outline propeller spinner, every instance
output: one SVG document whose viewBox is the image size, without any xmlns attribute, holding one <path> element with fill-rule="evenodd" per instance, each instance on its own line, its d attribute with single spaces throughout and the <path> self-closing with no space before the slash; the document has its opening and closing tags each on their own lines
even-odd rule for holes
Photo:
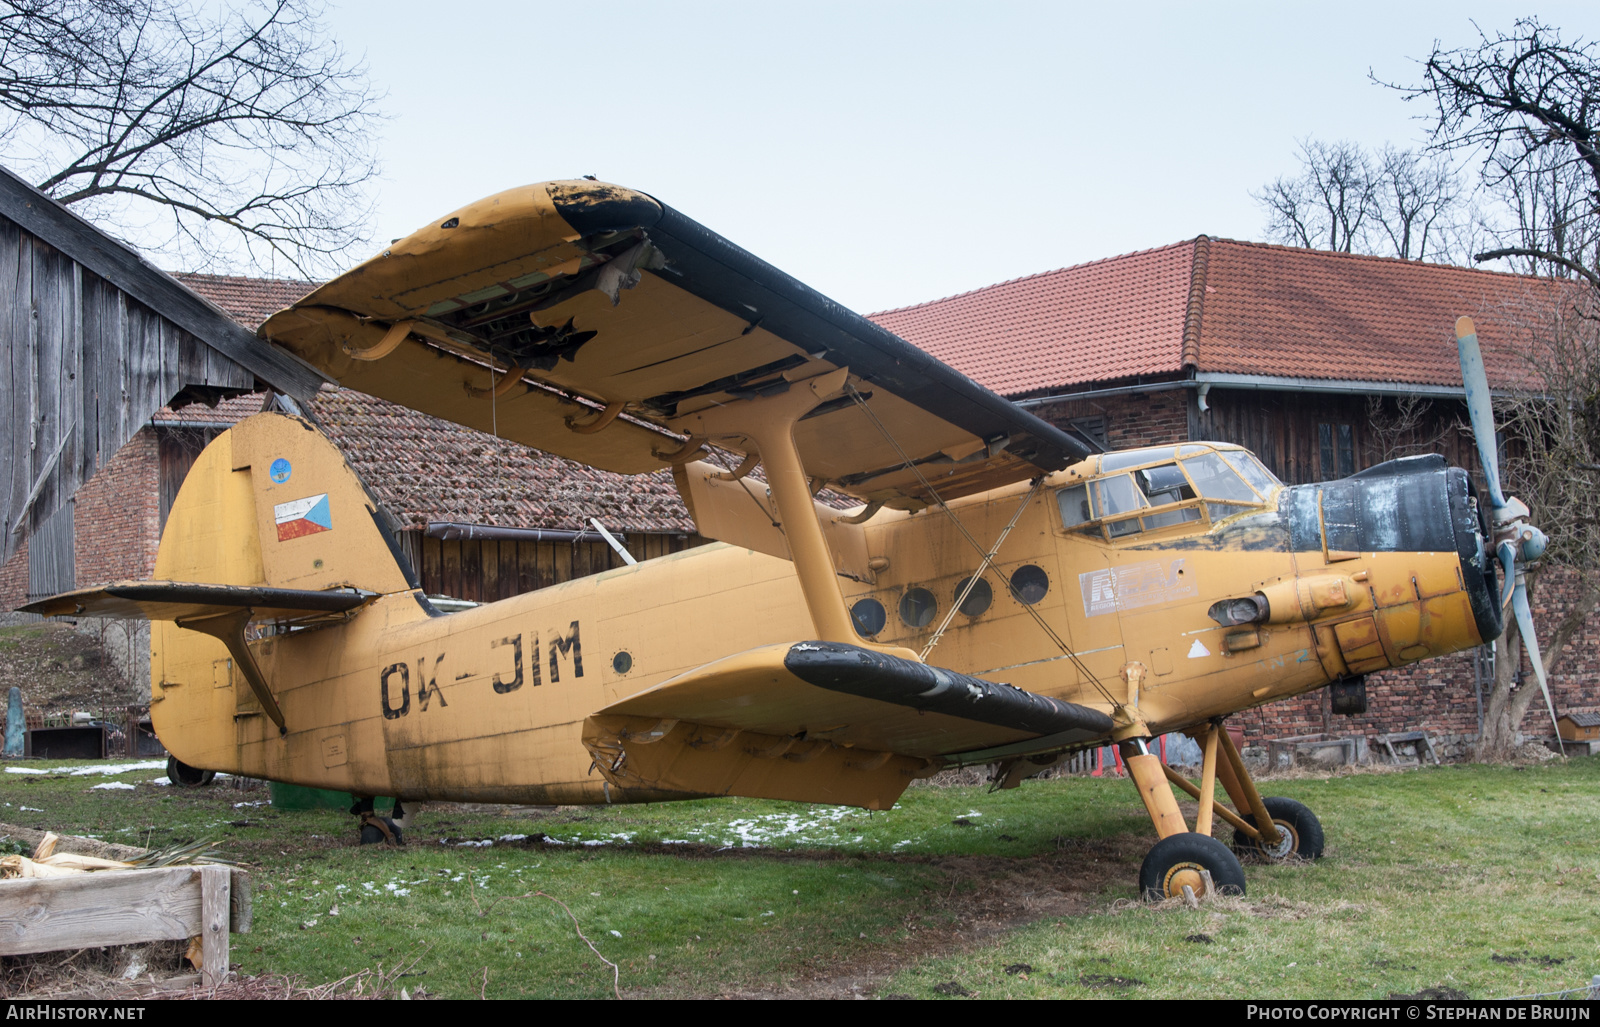
<svg viewBox="0 0 1600 1027">
<path fill-rule="evenodd" d="M 1549 537 L 1529 521 L 1530 510 L 1520 499 L 1505 496 L 1500 481 L 1497 446 L 1490 391 L 1474 323 L 1469 317 L 1460 317 L 1456 323 L 1457 345 L 1469 416 L 1492 507 L 1492 545 L 1505 577 L 1501 605 L 1510 604 L 1541 689 L 1554 726 L 1557 721 L 1527 597 L 1526 568 L 1544 555 Z"/>
</svg>

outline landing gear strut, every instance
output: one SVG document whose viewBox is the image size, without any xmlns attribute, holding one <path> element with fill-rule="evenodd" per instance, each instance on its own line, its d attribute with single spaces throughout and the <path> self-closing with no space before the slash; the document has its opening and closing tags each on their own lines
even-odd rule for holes
<svg viewBox="0 0 1600 1027">
<path fill-rule="evenodd" d="M 1307 807 L 1291 799 L 1260 797 L 1238 751 L 1218 720 L 1191 731 L 1205 752 L 1199 786 L 1189 782 L 1149 752 L 1144 738 L 1120 742 L 1122 756 L 1161 838 L 1147 855 L 1139 877 L 1141 897 L 1154 900 L 1184 896 L 1185 885 L 1194 897 L 1203 894 L 1206 874 L 1221 894 L 1245 894 L 1244 872 L 1235 853 L 1265 859 L 1318 858 L 1324 849 L 1321 825 Z M 1200 803 L 1193 832 L 1189 830 L 1168 783 L 1188 793 Z M 1233 850 L 1211 836 L 1214 816 L 1235 827 Z M 1219 780 L 1237 808 L 1246 811 L 1242 816 L 1215 801 L 1215 785 Z"/>
<path fill-rule="evenodd" d="M 360 818 L 359 836 L 361 845 L 378 844 L 404 846 L 403 827 L 396 821 L 403 821 L 406 815 L 401 800 L 397 797 L 391 816 L 387 817 L 377 815 L 374 810 L 374 799 L 370 797 L 362 798 L 358 797 L 348 812 Z"/>
</svg>

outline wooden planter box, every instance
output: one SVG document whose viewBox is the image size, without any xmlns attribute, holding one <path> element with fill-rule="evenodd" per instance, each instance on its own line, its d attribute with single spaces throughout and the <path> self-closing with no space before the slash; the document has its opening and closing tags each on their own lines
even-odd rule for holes
<svg viewBox="0 0 1600 1027">
<path fill-rule="evenodd" d="M 229 933 L 247 933 L 250 925 L 250 890 L 248 874 L 225 866 L 201 865 L 142 870 L 108 870 L 49 878 L 19 878 L 0 881 L 0 956 L 168 940 L 201 939 L 201 983 L 210 988 L 223 982 L 229 967 Z"/>
</svg>

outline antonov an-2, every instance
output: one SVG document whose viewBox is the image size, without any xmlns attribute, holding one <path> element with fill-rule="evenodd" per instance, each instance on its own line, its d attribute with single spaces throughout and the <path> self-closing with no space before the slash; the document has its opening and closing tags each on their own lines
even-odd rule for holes
<svg viewBox="0 0 1600 1027">
<path fill-rule="evenodd" d="M 152 721 L 168 750 L 191 767 L 401 799 L 580 804 L 738 795 L 887 809 L 913 779 L 953 765 L 992 764 L 1006 787 L 1085 747 L 1117 743 L 1160 837 L 1140 872 L 1145 895 L 1245 887 L 1235 850 L 1211 836 L 1215 816 L 1234 826 L 1236 847 L 1270 858 L 1320 855 L 1323 829 L 1303 804 L 1259 795 L 1221 723 L 1232 712 L 1332 685 L 1342 706 L 1363 702 L 1362 675 L 1483 643 L 1502 631 L 1495 547 L 1519 546 L 1510 573 L 1539 554 L 1516 500 L 1481 503 L 1465 472 L 1434 456 L 1395 461 L 1333 483 L 1288 488 L 1240 447 L 1205 442 L 1105 453 L 1031 415 L 646 194 L 594 181 L 561 181 L 511 189 L 444 216 L 268 319 L 260 334 L 347 387 L 609 471 L 632 475 L 668 468 L 708 545 L 446 616 L 430 605 L 363 483 L 310 420 L 278 413 L 256 415 L 222 434 L 201 454 L 171 509 L 152 581 L 115 583 L 35 603 L 36 611 L 152 619 Z M 1197 785 L 1164 767 L 1146 743 L 1172 730 L 1191 733 L 1205 753 Z M 1192 830 L 1169 784 L 1200 800 Z M 823 487 L 857 500 L 849 511 L 815 501 Z M 1212 799 L 1219 779 L 1237 811 Z"/>
</svg>

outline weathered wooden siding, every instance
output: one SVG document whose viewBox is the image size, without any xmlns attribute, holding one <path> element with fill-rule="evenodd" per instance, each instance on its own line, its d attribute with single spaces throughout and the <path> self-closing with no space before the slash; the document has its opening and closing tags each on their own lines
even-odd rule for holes
<svg viewBox="0 0 1600 1027">
<path fill-rule="evenodd" d="M 603 540 L 574 542 L 525 542 L 497 540 L 443 540 L 427 537 L 419 531 L 402 532 L 402 548 L 413 562 L 426 593 L 484 603 L 491 602 L 624 565 L 620 557 Z M 627 533 L 626 546 L 635 559 L 641 561 L 689 549 L 712 541 L 697 535 Z"/>
<path fill-rule="evenodd" d="M 1376 408 L 1369 406 L 1367 396 L 1213 389 L 1208 398 L 1209 411 L 1201 413 L 1196 406 L 1191 409 L 1190 438 L 1234 443 L 1252 450 L 1283 482 L 1298 484 L 1333 479 L 1394 457 L 1439 452 L 1453 465 L 1465 467 L 1476 474 L 1477 462 L 1470 433 L 1461 428 L 1466 416 L 1460 403 L 1442 399 L 1426 404 L 1410 419 L 1401 414 L 1395 399 L 1386 397 Z M 1346 469 L 1335 445 L 1334 460 L 1325 459 L 1320 426 L 1349 426 L 1353 439 L 1353 466 Z"/>
<path fill-rule="evenodd" d="M 28 577 L 27 596 L 29 600 L 51 596 L 74 589 L 76 585 L 75 564 L 75 505 L 69 501 L 43 522 L 31 537 L 28 549 Z"/>
<path fill-rule="evenodd" d="M 0 346 L 6 374 L 0 375 L 0 414 L 7 432 L 0 444 L 0 487 L 5 490 L 4 556 L 11 554 L 25 532 L 36 530 L 158 410 L 187 389 L 248 391 L 257 385 L 254 374 L 5 217 L 0 217 Z"/>
</svg>

